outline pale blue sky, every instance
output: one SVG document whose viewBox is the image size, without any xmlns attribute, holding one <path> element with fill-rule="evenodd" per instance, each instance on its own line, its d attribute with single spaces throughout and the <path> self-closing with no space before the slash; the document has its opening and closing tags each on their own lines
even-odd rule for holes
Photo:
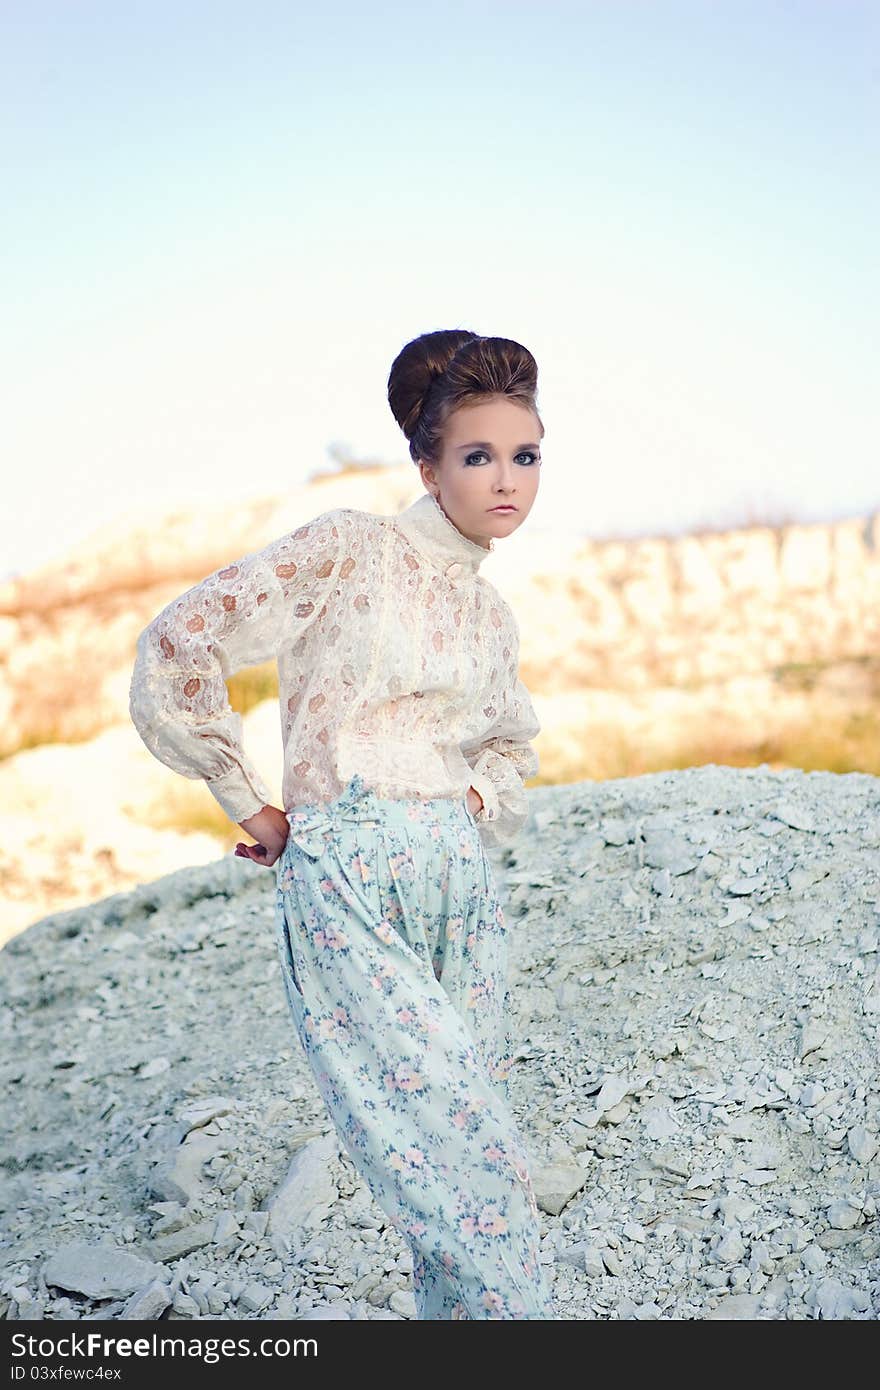
<svg viewBox="0 0 880 1390">
<path fill-rule="evenodd" d="M 536 354 L 545 434 L 540 498 L 526 525 L 566 525 L 594 535 L 663 532 L 761 514 L 810 521 L 880 507 L 877 370 L 880 5 L 839 0 L 684 2 L 381 4 L 18 2 L 0 13 L 3 444 L 8 482 L 0 571 L 22 572 L 54 556 L 97 524 L 154 509 L 281 491 L 327 463 L 327 445 L 343 441 L 357 457 L 409 458 L 385 397 L 387 371 L 400 346 L 422 331 L 455 326 L 517 338 Z"/>
</svg>

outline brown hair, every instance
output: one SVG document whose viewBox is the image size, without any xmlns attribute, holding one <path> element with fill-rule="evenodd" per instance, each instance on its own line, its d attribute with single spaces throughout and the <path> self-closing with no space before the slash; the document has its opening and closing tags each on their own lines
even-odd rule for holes
<svg viewBox="0 0 880 1390">
<path fill-rule="evenodd" d="M 392 363 L 387 386 L 389 405 L 408 442 L 411 459 L 437 463 L 441 451 L 443 430 L 450 415 L 460 406 L 476 404 L 484 397 L 502 395 L 536 412 L 537 364 L 528 349 L 516 341 L 501 337 L 482 337 L 468 330 L 456 329 L 425 333 L 406 344 Z M 545 429 L 537 416 L 542 436 Z"/>
</svg>

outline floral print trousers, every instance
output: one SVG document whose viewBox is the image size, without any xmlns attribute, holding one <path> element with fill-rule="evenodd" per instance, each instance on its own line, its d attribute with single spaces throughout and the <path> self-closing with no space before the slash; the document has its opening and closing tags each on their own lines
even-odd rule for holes
<svg viewBox="0 0 880 1390">
<path fill-rule="evenodd" d="M 522 1138 L 508 1108 L 509 1045 L 506 920 L 477 825 L 464 799 L 396 800 L 378 798 L 356 773 L 338 798 L 326 806 L 301 806 L 288 810 L 289 837 L 276 866 L 276 939 L 289 1006 L 298 1038 L 343 1146 L 377 1202 L 412 1247 L 413 1291 L 419 1319 L 552 1319 L 549 1289 L 538 1256 L 538 1211 Z"/>
</svg>

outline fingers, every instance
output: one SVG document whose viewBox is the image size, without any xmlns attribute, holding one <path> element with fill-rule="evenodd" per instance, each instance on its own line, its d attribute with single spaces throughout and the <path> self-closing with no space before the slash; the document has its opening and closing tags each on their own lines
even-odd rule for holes
<svg viewBox="0 0 880 1390">
<path fill-rule="evenodd" d="M 234 857 L 242 857 L 250 859 L 262 866 L 271 867 L 274 863 L 274 859 L 270 860 L 267 847 L 261 844 L 249 845 L 240 842 L 235 845 Z"/>
</svg>

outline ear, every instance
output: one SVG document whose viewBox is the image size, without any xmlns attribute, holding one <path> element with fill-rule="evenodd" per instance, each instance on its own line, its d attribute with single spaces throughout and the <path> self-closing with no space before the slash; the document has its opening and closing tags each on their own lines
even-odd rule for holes
<svg viewBox="0 0 880 1390">
<path fill-rule="evenodd" d="M 420 459 L 418 462 L 420 474 L 424 485 L 429 492 L 435 493 L 439 486 L 434 466 Z"/>
</svg>

